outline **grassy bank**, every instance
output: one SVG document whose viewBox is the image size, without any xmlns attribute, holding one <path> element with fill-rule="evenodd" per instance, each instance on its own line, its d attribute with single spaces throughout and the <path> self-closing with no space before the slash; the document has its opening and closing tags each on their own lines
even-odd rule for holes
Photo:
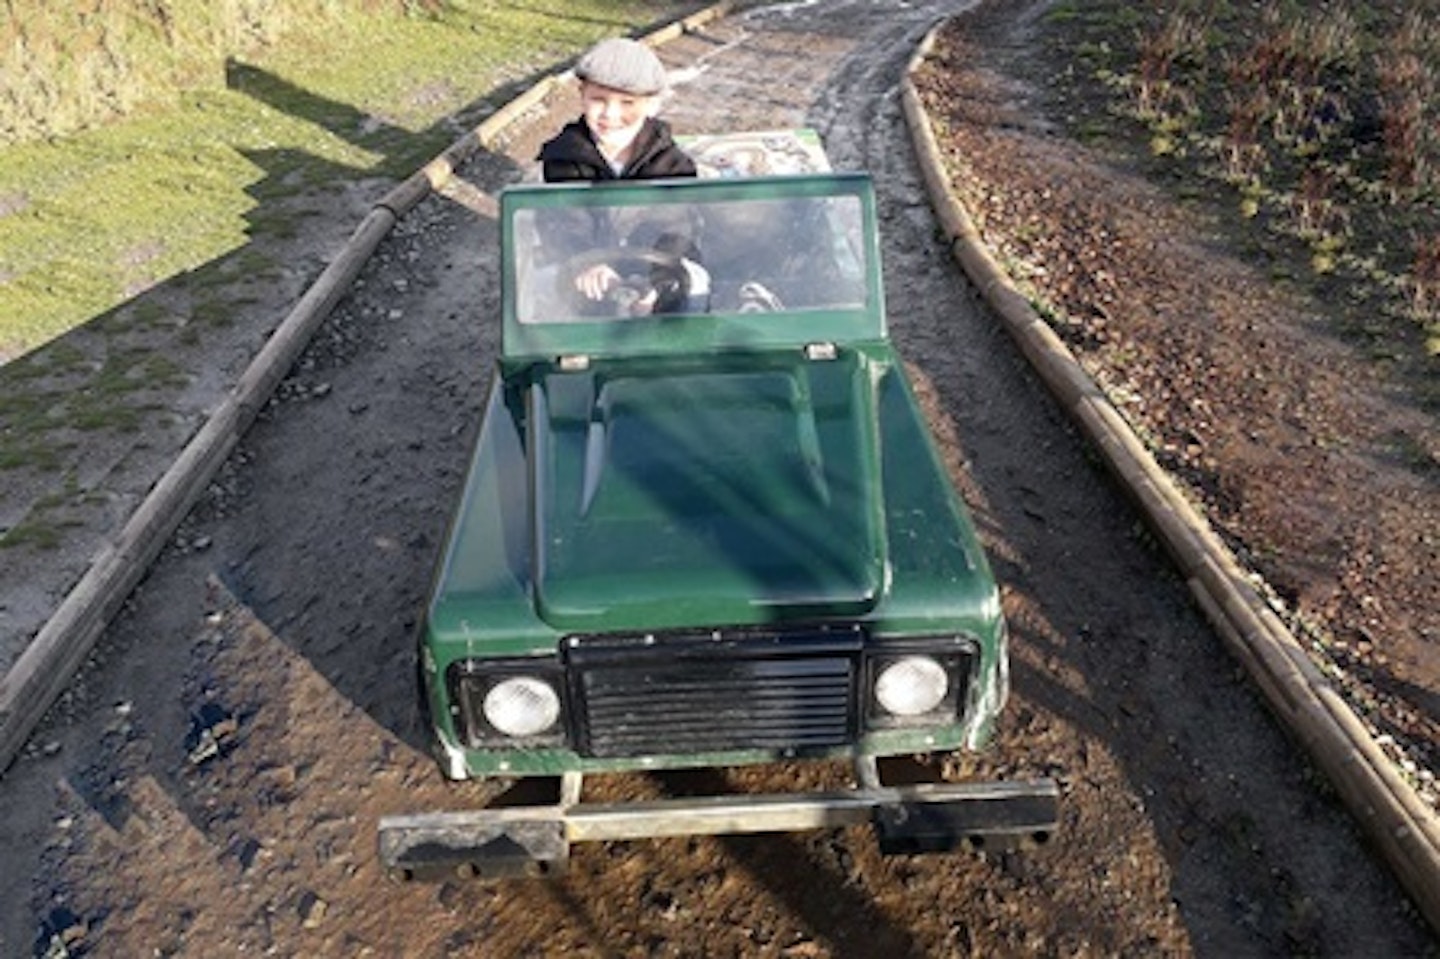
<svg viewBox="0 0 1440 959">
<path fill-rule="evenodd" d="M 1140 126 L 1157 169 L 1188 181 L 1194 191 L 1230 197 L 1233 220 L 1258 253 L 1274 261 L 1284 280 L 1298 280 L 1351 311 L 1350 333 L 1370 340 L 1378 359 L 1396 351 L 1440 355 L 1440 1 L 1377 4 L 1340 0 L 1320 3 L 1207 0 L 1060 2 L 1046 13 L 1086 28 L 1060 58 L 1080 66 L 1065 82 L 1102 88 L 1113 106 L 1109 120 L 1089 115 L 1077 121 L 1098 137 L 1115 123 Z M 1309 268 L 1291 276 L 1296 251 Z"/>
<path fill-rule="evenodd" d="M 697 5 L 633 0 L 541 0 L 523 5 L 499 5 L 469 0 L 334 0 L 320 5 L 253 0 L 217 5 L 198 0 L 161 3 L 119 2 L 89 5 L 89 12 L 33 0 L 10 0 L 0 35 L 7 56 L 0 71 L 0 322 L 0 362 L 8 361 L 172 277 L 243 247 L 255 234 L 293 229 L 283 216 L 269 216 L 266 204 L 344 178 L 403 177 L 455 139 L 469 110 L 478 117 L 486 94 L 568 58 L 599 36 L 629 32 Z"/>
</svg>

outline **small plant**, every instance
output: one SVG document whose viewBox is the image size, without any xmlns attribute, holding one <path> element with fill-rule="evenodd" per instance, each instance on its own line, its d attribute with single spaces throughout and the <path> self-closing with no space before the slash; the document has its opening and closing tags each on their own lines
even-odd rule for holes
<svg viewBox="0 0 1440 959">
<path fill-rule="evenodd" d="M 1231 79 L 1269 86 L 1281 78 L 1298 76 L 1303 70 L 1306 59 L 1303 54 L 1300 32 L 1294 22 L 1287 22 L 1274 6 L 1267 6 L 1264 12 L 1261 34 L 1248 53 L 1238 61 L 1239 70 L 1231 72 Z"/>
<path fill-rule="evenodd" d="M 1345 244 L 1345 237 L 1349 230 L 1349 210 L 1334 198 L 1335 175 L 1324 167 L 1312 165 L 1307 167 L 1301 178 L 1299 189 L 1293 197 L 1291 214 L 1299 237 L 1309 243 L 1312 251 L 1312 264 L 1318 272 L 1329 272 L 1334 267 L 1334 256 Z"/>
<path fill-rule="evenodd" d="M 1412 314 L 1419 321 L 1428 325 L 1433 333 L 1440 334 L 1440 232 L 1416 239 L 1413 265 L 1410 277 L 1411 305 Z M 1440 351 L 1435 347 L 1440 346 L 1440 337 L 1432 336 L 1428 344 L 1432 355 Z"/>
<path fill-rule="evenodd" d="M 1271 109 L 1269 96 L 1263 87 L 1252 87 L 1239 94 L 1227 92 L 1228 110 L 1228 121 L 1223 141 L 1223 156 L 1225 176 L 1228 182 L 1239 184 L 1249 182 L 1263 166 L 1265 154 L 1259 138 L 1261 127 Z"/>
<path fill-rule="evenodd" d="M 1394 203 L 1413 197 L 1426 186 L 1430 178 L 1424 140 L 1426 136 L 1426 106 L 1429 97 L 1434 95 L 1434 85 L 1419 58 L 1406 52 L 1391 56 L 1387 55 L 1378 62 L 1376 70 L 1381 86 L 1381 115 L 1385 153 L 1387 181 Z"/>
<path fill-rule="evenodd" d="M 1323 12 L 1318 20 L 1306 20 L 1303 27 L 1306 47 L 1317 61 L 1320 69 L 1355 62 L 1361 47 L 1360 32 L 1354 17 L 1345 6 L 1330 6 Z"/>
<path fill-rule="evenodd" d="M 1380 99 L 1388 185 L 1397 201 L 1435 193 L 1437 189 L 1437 168 L 1440 164 L 1440 111 L 1435 107 L 1440 92 L 1440 23 L 1419 12 L 1411 11 L 1377 55 L 1375 69 Z"/>
<path fill-rule="evenodd" d="M 1136 115 L 1143 120 L 1165 120 L 1177 112 L 1183 116 L 1194 112 L 1194 97 L 1172 79 L 1172 69 L 1179 60 L 1202 58 L 1204 53 L 1206 24 L 1181 12 L 1170 14 L 1155 30 L 1141 32 L 1136 40 L 1139 54 L 1138 75 L 1135 87 Z"/>
</svg>

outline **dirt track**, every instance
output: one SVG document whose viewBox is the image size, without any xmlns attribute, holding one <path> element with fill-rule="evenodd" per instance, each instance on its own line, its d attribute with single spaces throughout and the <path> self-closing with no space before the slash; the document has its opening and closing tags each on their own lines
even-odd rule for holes
<svg viewBox="0 0 1440 959">
<path fill-rule="evenodd" d="M 550 886 L 388 886 L 373 863 L 373 823 L 387 811 L 454 807 L 485 796 L 485 787 L 447 787 L 425 756 L 412 705 L 410 637 L 465 462 L 495 346 L 494 224 L 449 201 L 430 199 L 397 229 L 112 630 L 80 685 L 36 737 L 45 746 L 0 779 L 5 867 L 0 894 L 0 954 L 24 954 L 43 920 L 76 930 L 92 955 L 477 955 L 706 955 L 871 956 L 992 954 L 1421 955 L 1435 946 L 1339 807 L 1296 757 L 1111 487 L 948 259 L 916 177 L 894 92 L 905 61 L 928 26 L 965 5 L 842 2 L 778 7 L 725 21 L 663 49 L 672 65 L 696 68 L 667 112 L 679 129 L 699 131 L 805 125 L 818 128 L 837 167 L 870 169 L 880 194 L 892 332 L 913 368 L 960 488 L 974 509 L 1002 585 L 1015 640 L 1015 689 L 1000 749 L 946 769 L 1051 774 L 1065 785 L 1064 831 L 1052 847 L 1027 855 L 880 861 L 864 832 L 627 844 L 579 850 L 569 880 Z M 532 133 L 462 172 L 485 191 L 517 177 L 536 140 Z M 731 782 L 789 789 L 843 770 L 735 773 Z M 195 716 L 223 740 L 220 755 L 196 765 Z M 610 784 L 611 795 L 689 786 L 639 777 Z"/>
</svg>

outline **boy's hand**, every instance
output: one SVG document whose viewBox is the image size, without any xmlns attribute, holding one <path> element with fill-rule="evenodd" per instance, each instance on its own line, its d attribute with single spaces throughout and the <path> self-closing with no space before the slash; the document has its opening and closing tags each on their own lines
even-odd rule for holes
<svg viewBox="0 0 1440 959">
<path fill-rule="evenodd" d="M 620 275 L 608 265 L 602 263 L 588 268 L 579 274 L 575 280 L 575 288 L 592 301 L 598 301 L 602 299 L 610 288 L 620 282 Z"/>
</svg>

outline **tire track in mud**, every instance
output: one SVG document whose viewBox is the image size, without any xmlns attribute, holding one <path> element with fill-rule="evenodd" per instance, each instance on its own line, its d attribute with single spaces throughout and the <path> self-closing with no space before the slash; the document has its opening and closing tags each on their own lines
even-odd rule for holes
<svg viewBox="0 0 1440 959">
<path fill-rule="evenodd" d="M 1028 854 L 882 860 L 863 829 L 796 835 L 666 840 L 577 847 L 569 877 L 551 884 L 390 886 L 374 865 L 373 824 L 385 812 L 457 806 L 489 796 L 492 786 L 445 784 L 426 756 L 413 705 L 411 636 L 464 469 L 497 342 L 493 223 L 435 197 L 405 218 L 343 302 L 108 636 L 63 712 L 43 733 L 57 750 L 18 764 L 0 784 L 8 863 L 0 941 L 9 951 L 59 904 L 85 924 L 96 954 L 220 955 L 246 949 L 308 955 L 881 956 L 1043 953 L 1411 954 L 1427 942 L 1392 883 L 1265 713 L 1111 484 L 948 258 L 915 171 L 894 90 L 915 44 L 934 21 L 967 5 L 845 2 L 768 7 L 712 24 L 663 48 L 667 62 L 694 67 L 666 113 L 683 133 L 810 124 L 821 131 L 836 167 L 870 169 L 879 195 L 890 321 L 957 484 L 971 505 L 1000 580 L 1013 635 L 1014 694 L 994 751 L 945 761 L 945 774 L 1054 775 L 1065 785 L 1064 825 L 1053 846 Z M 598 786 L 604 799 L 712 787 L 791 789 L 833 785 L 849 771 L 826 765 L 661 778 L 617 777 Z M 575 109 L 562 101 L 496 155 L 479 157 L 460 174 L 490 192 L 524 173 L 538 138 Z M 206 703 L 235 719 L 233 738 L 199 765 L 186 744 Z"/>
</svg>

